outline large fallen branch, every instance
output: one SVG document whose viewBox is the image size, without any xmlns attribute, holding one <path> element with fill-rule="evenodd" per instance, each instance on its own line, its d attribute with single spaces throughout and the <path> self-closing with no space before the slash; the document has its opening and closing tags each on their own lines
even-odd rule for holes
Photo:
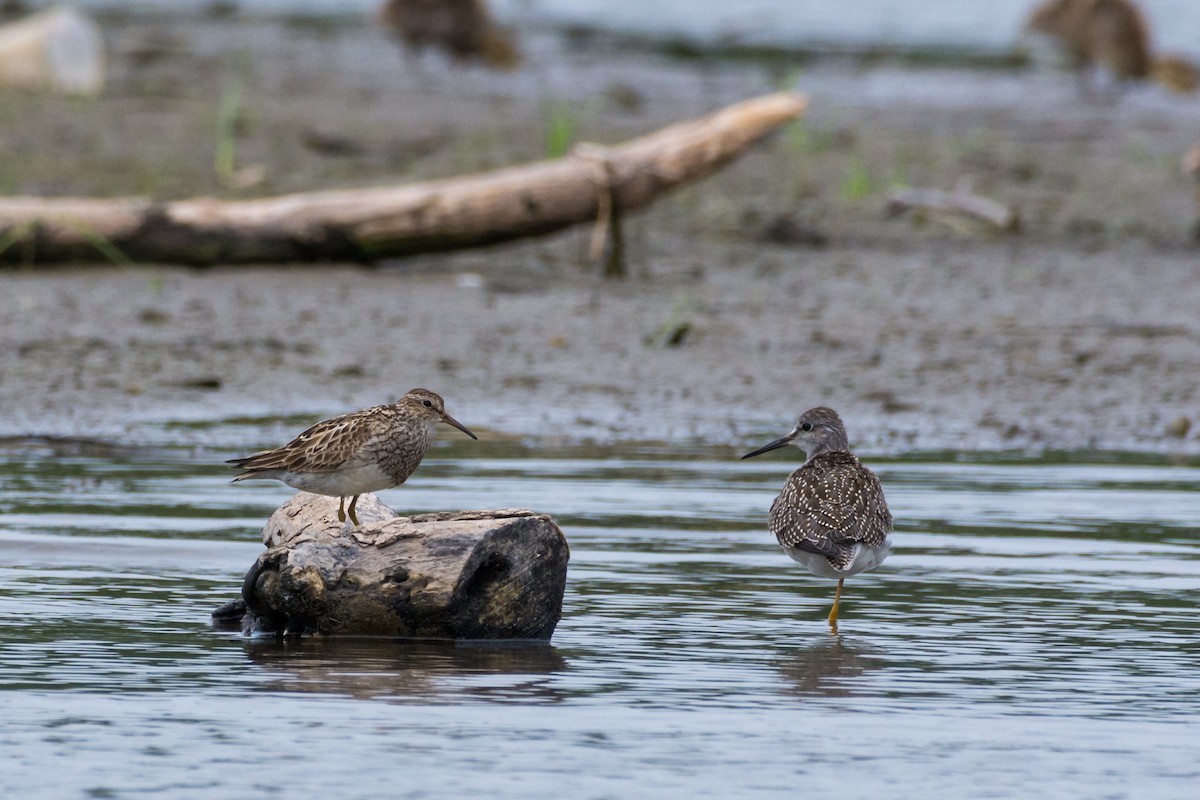
<svg viewBox="0 0 1200 800">
<path fill-rule="evenodd" d="M 621 213 L 644 207 L 673 188 L 711 174 L 779 125 L 800 115 L 806 107 L 805 97 L 783 92 L 738 103 L 700 119 L 677 124 L 614 147 L 587 146 L 563 158 L 476 175 L 395 187 L 322 191 L 232 202 L 206 198 L 160 203 L 140 199 L 0 198 L 0 260 L 22 263 L 77 261 L 120 258 L 136 261 L 194 264 L 331 260 L 362 261 L 479 246 L 552 232 L 577 223 L 608 219 L 615 223 Z"/>
</svg>

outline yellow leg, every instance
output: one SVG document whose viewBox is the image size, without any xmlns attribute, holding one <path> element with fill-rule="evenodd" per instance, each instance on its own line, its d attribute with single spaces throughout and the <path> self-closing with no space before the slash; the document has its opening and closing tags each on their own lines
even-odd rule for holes
<svg viewBox="0 0 1200 800">
<path fill-rule="evenodd" d="M 840 578 L 837 585 L 833 606 L 829 615 L 828 620 L 832 634 L 837 634 L 837 623 L 840 599 L 842 591 L 844 579 Z"/>
<path fill-rule="evenodd" d="M 355 511 L 357 501 L 361 495 L 354 495 L 350 503 L 348 509 L 348 514 L 350 519 L 355 527 L 359 527 L 360 524 Z"/>
<path fill-rule="evenodd" d="M 339 497 L 338 521 L 344 523 L 346 519 L 346 515 L 344 509 L 344 497 Z"/>
</svg>

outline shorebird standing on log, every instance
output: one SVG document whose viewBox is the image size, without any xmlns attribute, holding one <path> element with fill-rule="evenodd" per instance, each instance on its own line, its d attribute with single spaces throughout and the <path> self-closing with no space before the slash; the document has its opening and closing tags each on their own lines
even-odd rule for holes
<svg viewBox="0 0 1200 800">
<path fill-rule="evenodd" d="M 832 632 L 836 634 L 840 598 L 845 577 L 878 567 L 889 554 L 893 518 L 887 506 L 880 482 L 873 472 L 861 464 L 850 450 L 844 425 L 836 412 L 824 406 L 804 411 L 789 434 L 741 457 L 747 459 L 791 444 L 806 452 L 806 462 L 788 477 L 780 494 L 771 505 L 768 527 L 788 555 L 818 576 L 838 579 L 833 606 L 828 618 Z"/>
<path fill-rule="evenodd" d="M 443 399 L 434 392 L 418 388 L 410 391 L 394 404 L 380 405 L 319 422 L 282 447 L 230 460 L 226 462 L 246 471 L 234 478 L 234 482 L 249 479 L 274 479 L 300 490 L 339 498 L 338 521 L 345 522 L 347 515 L 343 502 L 349 496 L 348 516 L 355 527 L 360 525 L 354 509 L 361 494 L 395 487 L 404 483 L 422 461 L 431 442 L 436 425 L 443 422 L 452 425 L 474 439 L 479 437 L 445 412 Z"/>
<path fill-rule="evenodd" d="M 493 22 L 484 0 L 388 0 L 379 11 L 378 18 L 379 24 L 395 36 L 403 40 L 407 49 L 418 59 L 425 47 L 430 46 L 442 49 L 456 61 L 481 60 L 489 66 L 499 69 L 513 69 L 521 59 L 511 35 Z"/>
</svg>

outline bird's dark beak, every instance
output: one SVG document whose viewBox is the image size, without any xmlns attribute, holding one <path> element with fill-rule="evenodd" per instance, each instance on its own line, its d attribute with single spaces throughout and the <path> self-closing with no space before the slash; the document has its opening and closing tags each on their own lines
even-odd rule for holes
<svg viewBox="0 0 1200 800">
<path fill-rule="evenodd" d="M 442 420 L 463 432 L 473 439 L 478 439 L 478 437 L 471 431 L 448 414 L 443 412 L 442 416 Z"/>
<path fill-rule="evenodd" d="M 745 460 L 788 445 L 792 444 L 794 437 L 790 434 L 771 442 L 753 451 L 742 456 L 740 460 Z"/>
</svg>

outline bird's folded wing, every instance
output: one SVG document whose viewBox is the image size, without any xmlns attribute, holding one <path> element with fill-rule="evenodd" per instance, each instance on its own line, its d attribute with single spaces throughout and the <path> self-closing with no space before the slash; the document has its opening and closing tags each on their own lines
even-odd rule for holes
<svg viewBox="0 0 1200 800">
<path fill-rule="evenodd" d="M 318 473 L 334 471 L 348 466 L 361 451 L 363 445 L 371 435 L 373 427 L 371 417 L 361 412 L 318 422 L 284 446 L 274 450 L 264 451 L 230 463 L 252 471 L 283 470 L 298 472 Z"/>
<path fill-rule="evenodd" d="M 813 463 L 793 473 L 771 509 L 769 527 L 783 544 L 835 558 L 845 547 L 858 543 L 874 546 L 882 543 L 891 529 L 892 520 L 885 503 L 881 486 L 875 475 L 852 459 L 829 463 Z"/>
</svg>

